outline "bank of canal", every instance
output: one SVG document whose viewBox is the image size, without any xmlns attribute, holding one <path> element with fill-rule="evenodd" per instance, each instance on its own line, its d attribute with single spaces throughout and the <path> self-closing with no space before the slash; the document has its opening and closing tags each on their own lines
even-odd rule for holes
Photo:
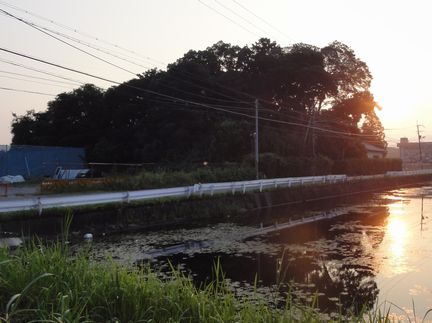
<svg viewBox="0 0 432 323">
<path fill-rule="evenodd" d="M 233 213 L 213 218 L 204 204 L 213 200 L 187 201 L 203 203 L 186 217 L 165 217 L 167 221 L 153 228 L 146 223 L 134 221 L 140 214 L 137 208 L 134 214 L 125 216 L 127 210 L 116 210 L 117 214 L 104 214 L 103 210 L 89 218 L 85 213 L 76 215 L 71 238 L 73 248 L 91 247 L 93 256 L 98 260 L 108 256 L 125 265 L 140 266 L 150 264 L 156 268 L 167 269 L 170 263 L 190 274 L 198 284 L 212 279 L 212 265 L 219 260 L 233 290 L 239 295 L 253 295 L 267 300 L 275 306 L 281 305 L 288 291 L 307 304 L 316 296 L 321 310 L 328 313 L 350 308 L 378 304 L 385 300 L 404 308 L 407 314 L 393 306 L 392 312 L 405 318 L 413 312 L 412 299 L 417 313 L 421 315 L 432 307 L 432 293 L 429 274 L 432 269 L 432 234 L 430 230 L 432 187 L 430 182 L 421 186 L 392 189 L 377 194 L 371 191 L 390 183 L 386 182 L 370 186 L 357 187 L 351 191 L 326 187 L 328 194 L 338 198 L 323 199 L 323 187 L 310 190 L 308 201 L 303 200 L 299 203 L 277 203 L 287 197 L 287 192 L 276 191 L 260 196 L 261 206 L 242 211 L 237 215 Z M 58 231 L 58 224 L 51 217 L 28 221 L 7 221 L 0 224 L 4 235 L 11 236 L 22 233 L 24 228 L 31 233 L 49 237 Z M 314 215 L 319 220 L 290 227 L 294 219 L 309 218 Z M 94 239 L 90 245 L 81 241 L 83 233 L 93 229 Z M 391 186 L 415 184 L 406 182 L 402 183 L 394 181 Z M 231 196 L 219 198 L 219 202 L 235 198 Z M 256 196 L 245 196 L 258 204 Z M 320 196 L 311 197 L 319 192 Z"/>
<path fill-rule="evenodd" d="M 325 203 L 314 206 L 315 211 L 308 211 L 309 215 L 337 213 L 339 216 L 284 229 L 285 214 L 293 211 L 286 207 L 273 208 L 267 215 L 250 217 L 248 221 L 228 221 L 204 225 L 198 224 L 171 229 L 109 235 L 96 239 L 91 245 L 94 257 L 101 258 L 109 256 L 120 262 L 138 265 L 150 263 L 157 268 L 169 268 L 168 262 L 191 274 L 198 284 L 212 279 L 212 265 L 219 260 L 233 289 L 240 295 L 253 295 L 267 299 L 276 306 L 282 304 L 287 292 L 291 292 L 308 305 L 317 296 L 319 307 L 326 312 L 338 312 L 340 307 L 345 309 L 377 304 L 385 301 L 392 302 L 404 309 L 405 313 L 393 306 L 392 313 L 406 319 L 408 314 L 413 317 L 413 300 L 419 317 L 432 307 L 432 293 L 430 275 L 432 268 L 432 239 L 431 226 L 432 186 L 428 185 L 420 187 L 394 190 L 337 202 L 332 206 Z M 275 229 L 263 235 L 252 235 L 262 227 L 272 225 Z M 238 237 L 250 235 L 246 240 Z"/>
</svg>

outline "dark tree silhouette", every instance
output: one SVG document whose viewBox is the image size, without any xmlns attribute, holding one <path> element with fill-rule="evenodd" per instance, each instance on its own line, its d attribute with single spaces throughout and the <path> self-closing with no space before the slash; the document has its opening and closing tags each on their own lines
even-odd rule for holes
<svg viewBox="0 0 432 323">
<path fill-rule="evenodd" d="M 46 112 L 29 111 L 23 116 L 14 115 L 12 130 L 14 144 L 29 144 L 71 146 L 81 146 L 87 148 L 87 159 L 94 161 L 155 162 L 201 162 L 205 160 L 214 162 L 241 161 L 251 154 L 254 128 L 254 99 L 259 97 L 261 106 L 260 111 L 260 149 L 262 153 L 272 153 L 284 158 L 303 155 L 324 156 L 334 159 L 365 156 L 365 151 L 361 147 L 361 137 L 338 135 L 324 129 L 370 136 L 369 141 L 385 147 L 383 128 L 374 110 L 377 106 L 369 90 L 371 75 L 366 64 L 356 57 L 352 49 L 339 42 L 334 42 L 323 48 L 302 44 L 296 44 L 288 48 L 283 48 L 271 40 L 264 38 L 249 46 L 240 47 L 220 41 L 204 50 L 191 50 L 169 66 L 166 71 L 150 70 L 118 86 L 114 86 L 105 91 L 89 84 L 67 93 L 62 93 L 49 103 Z M 265 119 L 277 120 L 283 123 L 276 123 Z M 207 106 L 198 105 L 193 102 L 198 102 Z"/>
</svg>

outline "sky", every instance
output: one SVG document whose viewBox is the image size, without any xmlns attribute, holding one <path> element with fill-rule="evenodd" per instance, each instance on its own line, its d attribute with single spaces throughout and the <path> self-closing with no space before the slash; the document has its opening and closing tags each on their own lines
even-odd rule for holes
<svg viewBox="0 0 432 323">
<path fill-rule="evenodd" d="M 261 37 L 268 37 L 284 47 L 300 42 L 321 47 L 337 39 L 351 47 L 359 58 L 366 62 L 373 76 L 371 90 L 382 109 L 378 113 L 386 130 L 386 138 L 390 146 L 395 146 L 400 137 L 408 137 L 412 142 L 417 140 L 417 121 L 425 141 L 432 141 L 432 59 L 432 40 L 429 34 L 432 29 L 429 1 L 367 0 L 360 1 L 346 0 L 305 0 L 299 1 L 277 0 L 145 0 L 81 0 L 69 1 L 47 0 L 0 0 L 0 9 L 38 25 L 58 31 L 110 50 L 114 53 L 125 53 L 139 66 L 115 59 L 87 48 L 83 48 L 129 70 L 124 71 L 97 60 L 49 37 L 13 18 L 0 13 L 0 47 L 4 48 L 121 82 L 131 79 L 134 73 L 142 73 L 147 68 L 155 67 L 162 68 L 179 58 L 190 49 L 199 50 L 210 46 L 219 40 L 241 46 L 252 44 Z M 13 114 L 22 115 L 28 110 L 43 111 L 56 94 L 78 87 L 80 83 L 93 83 L 103 88 L 109 88 L 112 84 L 22 58 L 0 51 L 0 88 L 18 89 L 43 93 L 39 94 L 18 92 L 0 89 L 0 144 L 9 144 L 11 140 L 10 126 Z M 49 76 L 13 64 L 23 64 L 28 67 L 52 73 L 74 81 Z M 26 76 L 9 73 L 31 75 L 46 79 L 31 79 Z M 113 47 L 101 40 L 117 45 Z M 99 38 L 86 37 L 84 34 Z"/>
</svg>

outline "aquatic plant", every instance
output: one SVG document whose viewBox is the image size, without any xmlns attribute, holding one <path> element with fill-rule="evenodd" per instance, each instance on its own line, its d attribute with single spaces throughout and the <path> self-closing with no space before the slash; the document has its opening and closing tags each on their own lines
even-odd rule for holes
<svg viewBox="0 0 432 323">
<path fill-rule="evenodd" d="M 279 309 L 268 306 L 265 301 L 242 299 L 241 301 L 226 287 L 222 270 L 219 265 L 215 266 L 214 280 L 201 288 L 196 287 L 191 280 L 173 269 L 173 274 L 168 278 L 163 280 L 148 268 L 135 268 L 123 267 L 108 259 L 103 262 L 92 262 L 87 249 L 71 256 L 66 241 L 45 245 L 36 240 L 13 252 L 7 249 L 0 249 L 0 322 L 27 322 L 31 321 L 58 322 L 320 322 L 324 320 L 339 322 L 348 320 L 356 322 L 389 322 L 389 312 L 383 313 L 379 310 L 370 312 L 365 308 L 360 314 L 348 316 L 340 314 L 330 317 L 319 313 L 315 304 L 303 305 L 297 303 L 289 297 L 284 308 Z"/>
</svg>

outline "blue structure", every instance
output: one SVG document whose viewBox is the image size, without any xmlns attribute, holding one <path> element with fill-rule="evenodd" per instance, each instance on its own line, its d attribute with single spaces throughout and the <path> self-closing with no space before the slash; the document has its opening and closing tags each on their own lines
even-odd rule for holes
<svg viewBox="0 0 432 323">
<path fill-rule="evenodd" d="M 73 169 L 84 168 L 85 160 L 85 152 L 84 148 L 61 147 L 13 145 L 5 149 L 0 149 L 0 176 L 9 175 L 21 175 L 26 178 L 33 177 L 52 177 L 55 171 L 56 167 L 60 166 L 66 169 Z"/>
</svg>

